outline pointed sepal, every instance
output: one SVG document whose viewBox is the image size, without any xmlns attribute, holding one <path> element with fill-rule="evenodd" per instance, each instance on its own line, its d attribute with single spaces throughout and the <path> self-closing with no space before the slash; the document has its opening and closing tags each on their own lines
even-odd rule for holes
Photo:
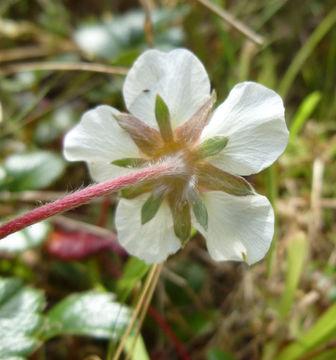
<svg viewBox="0 0 336 360">
<path fill-rule="evenodd" d="M 189 197 L 189 201 L 192 207 L 193 212 L 198 222 L 204 229 L 205 230 L 207 230 L 208 226 L 208 214 L 207 209 L 202 199 L 196 190 L 195 190 L 190 193 Z"/>
<path fill-rule="evenodd" d="M 225 148 L 227 144 L 229 139 L 228 137 L 220 136 L 216 136 L 206 140 L 197 147 L 195 151 L 195 155 L 196 159 L 202 159 L 210 157 L 215 155 L 219 153 Z"/>
<path fill-rule="evenodd" d="M 208 163 L 202 163 L 197 165 L 198 177 L 198 185 L 209 190 L 223 191 L 232 195 L 239 196 L 244 196 L 251 195 L 255 194 L 253 187 L 242 177 L 233 175 L 222 170 Z"/>
<path fill-rule="evenodd" d="M 189 119 L 184 123 L 176 129 L 175 133 L 177 141 L 183 141 L 189 143 L 194 143 L 200 136 L 202 132 L 210 117 L 211 111 L 213 106 L 216 101 L 216 95 L 215 91 L 213 91 L 210 98 L 192 115 L 190 119 Z"/>
<path fill-rule="evenodd" d="M 113 161 L 112 160 L 112 164 L 120 167 L 129 168 L 140 168 L 148 164 L 148 160 L 141 158 L 122 158 L 124 159 L 120 159 Z"/>
<path fill-rule="evenodd" d="M 189 204 L 187 200 L 183 198 L 179 192 L 169 194 L 169 202 L 171 213 L 173 218 L 174 228 L 175 235 L 179 238 L 182 246 L 185 246 L 190 237 L 191 229 L 191 221 L 190 208 Z"/>
<path fill-rule="evenodd" d="M 127 132 L 132 139 L 140 150 L 145 154 L 151 156 L 155 155 L 157 152 L 157 150 L 163 146 L 163 142 L 160 133 L 156 130 L 150 127 L 137 118 L 132 115 L 124 113 L 117 114 L 119 115 L 114 115 L 120 127 Z"/>
<path fill-rule="evenodd" d="M 159 127 L 162 138 L 165 142 L 169 142 L 173 140 L 173 133 L 171 125 L 170 118 L 169 110 L 166 104 L 162 98 L 159 94 L 156 95 L 155 108 L 155 114 L 157 123 Z"/>
<path fill-rule="evenodd" d="M 158 211 L 164 199 L 164 191 L 154 191 L 146 201 L 142 207 L 141 212 L 141 221 L 142 225 L 146 224 L 148 222 L 152 219 L 153 219 L 156 214 Z"/>
</svg>

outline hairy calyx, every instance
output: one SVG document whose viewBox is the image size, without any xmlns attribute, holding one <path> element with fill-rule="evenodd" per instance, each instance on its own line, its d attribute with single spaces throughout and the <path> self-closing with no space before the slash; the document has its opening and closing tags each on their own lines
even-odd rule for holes
<svg viewBox="0 0 336 360">
<path fill-rule="evenodd" d="M 253 188 L 241 177 L 234 176 L 211 165 L 207 162 L 207 158 L 216 155 L 224 149 L 229 141 L 227 137 L 216 136 L 200 143 L 200 136 L 209 119 L 211 111 L 216 99 L 214 92 L 211 96 L 189 119 L 173 131 L 169 109 L 159 94 L 156 96 L 155 115 L 159 130 L 150 127 L 135 117 L 129 114 L 119 114 L 116 118 L 118 123 L 130 136 L 138 147 L 141 157 L 135 158 L 119 159 L 113 162 L 114 165 L 132 168 L 137 168 L 160 164 L 168 165 L 172 170 L 159 178 L 137 185 L 132 186 L 122 191 L 122 197 L 133 198 L 147 192 L 148 197 L 141 210 L 141 223 L 145 224 L 154 218 L 164 200 L 168 202 L 174 223 L 174 230 L 176 235 L 184 245 L 189 238 L 191 229 L 191 210 L 202 227 L 206 230 L 208 225 L 208 216 L 206 207 L 202 199 L 202 192 L 212 190 L 221 190 L 237 196 L 253 194 Z"/>
</svg>

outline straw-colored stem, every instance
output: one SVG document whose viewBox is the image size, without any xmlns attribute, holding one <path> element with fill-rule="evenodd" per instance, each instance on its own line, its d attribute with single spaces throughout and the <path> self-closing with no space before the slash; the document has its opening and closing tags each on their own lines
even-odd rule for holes
<svg viewBox="0 0 336 360">
<path fill-rule="evenodd" d="M 137 339 L 140 333 L 147 311 L 152 299 L 160 274 L 163 267 L 163 263 L 159 265 L 158 266 L 152 282 L 144 303 L 142 308 L 138 323 L 138 325 L 134 338 L 131 349 L 128 354 L 125 360 L 130 360 L 131 354 L 133 354 Z"/>
<path fill-rule="evenodd" d="M 8 75 L 19 72 L 32 71 L 42 70 L 61 71 L 87 71 L 94 72 L 107 73 L 117 75 L 127 75 L 128 69 L 124 67 L 120 67 L 112 66 L 96 63 L 79 62 L 75 63 L 65 62 L 27 62 L 25 63 L 19 63 L 5 66 L 1 69 L 0 74 L 3 75 Z"/>
<path fill-rule="evenodd" d="M 126 341 L 134 325 L 140 311 L 143 305 L 146 298 L 147 293 L 149 290 L 158 268 L 160 268 L 160 265 L 156 264 L 151 268 L 151 269 L 146 281 L 144 288 L 142 292 L 135 308 L 133 312 L 133 315 L 129 324 L 124 334 L 114 355 L 113 360 L 118 360 L 121 354 L 124 347 Z"/>
</svg>

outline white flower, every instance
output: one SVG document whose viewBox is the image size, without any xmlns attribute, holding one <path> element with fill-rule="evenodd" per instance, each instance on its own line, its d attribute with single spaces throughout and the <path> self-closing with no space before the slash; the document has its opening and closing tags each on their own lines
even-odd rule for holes
<svg viewBox="0 0 336 360">
<path fill-rule="evenodd" d="M 246 261 L 249 265 L 263 258 L 273 238 L 274 216 L 272 208 L 267 198 L 256 193 L 242 176 L 256 173 L 272 164 L 285 149 L 288 139 L 288 131 L 285 123 L 283 102 L 277 93 L 259 84 L 252 82 L 243 82 L 234 87 L 225 101 L 211 114 L 215 98 L 210 92 L 210 82 L 203 65 L 189 50 L 179 49 L 167 53 L 149 49 L 137 59 L 127 75 L 123 89 L 123 94 L 129 114 L 123 114 L 110 106 L 102 105 L 85 113 L 80 122 L 65 136 L 64 153 L 67 159 L 73 161 L 83 160 L 87 162 L 92 178 L 99 182 L 114 178 L 140 167 L 164 161 L 173 161 L 178 169 L 175 173 L 125 190 L 116 210 L 116 224 L 119 242 L 130 253 L 150 263 L 160 263 L 183 246 L 188 239 L 192 225 L 204 235 L 210 255 L 216 260 Z"/>
</svg>

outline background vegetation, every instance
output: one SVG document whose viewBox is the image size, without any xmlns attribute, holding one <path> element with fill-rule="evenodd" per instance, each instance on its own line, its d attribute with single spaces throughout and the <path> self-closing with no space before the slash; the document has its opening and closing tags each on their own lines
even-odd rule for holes
<svg viewBox="0 0 336 360">
<path fill-rule="evenodd" d="M 198 233 L 186 247 L 165 264 L 136 349 L 133 359 L 204 359 L 208 360 L 247 359 L 277 360 L 306 359 L 331 360 L 336 358 L 336 212 L 335 163 L 336 145 L 336 9 L 334 0 L 284 0 L 142 1 L 1 0 L 0 8 L 0 217 L 3 221 L 91 182 L 83 163 L 65 163 L 62 157 L 62 137 L 78 120 L 84 111 L 102 103 L 124 109 L 121 91 L 125 72 L 139 54 L 153 44 L 156 48 L 169 49 L 181 46 L 191 49 L 204 63 L 221 102 L 233 85 L 244 80 L 255 80 L 278 91 L 285 100 L 287 124 L 291 131 L 290 141 L 286 151 L 275 166 L 249 179 L 260 193 L 267 194 L 274 205 L 277 221 L 273 246 L 266 259 L 251 267 L 238 263 L 215 263 L 210 258 Z M 132 306 L 141 292 L 142 284 L 148 269 L 142 262 L 131 259 L 117 245 L 113 231 L 113 216 L 117 197 L 113 195 L 36 225 L 0 241 L 0 359 L 110 359 Z M 248 37 L 224 20 L 218 9 L 224 9 L 254 33 Z M 124 304 L 121 311 L 116 301 Z"/>
</svg>

